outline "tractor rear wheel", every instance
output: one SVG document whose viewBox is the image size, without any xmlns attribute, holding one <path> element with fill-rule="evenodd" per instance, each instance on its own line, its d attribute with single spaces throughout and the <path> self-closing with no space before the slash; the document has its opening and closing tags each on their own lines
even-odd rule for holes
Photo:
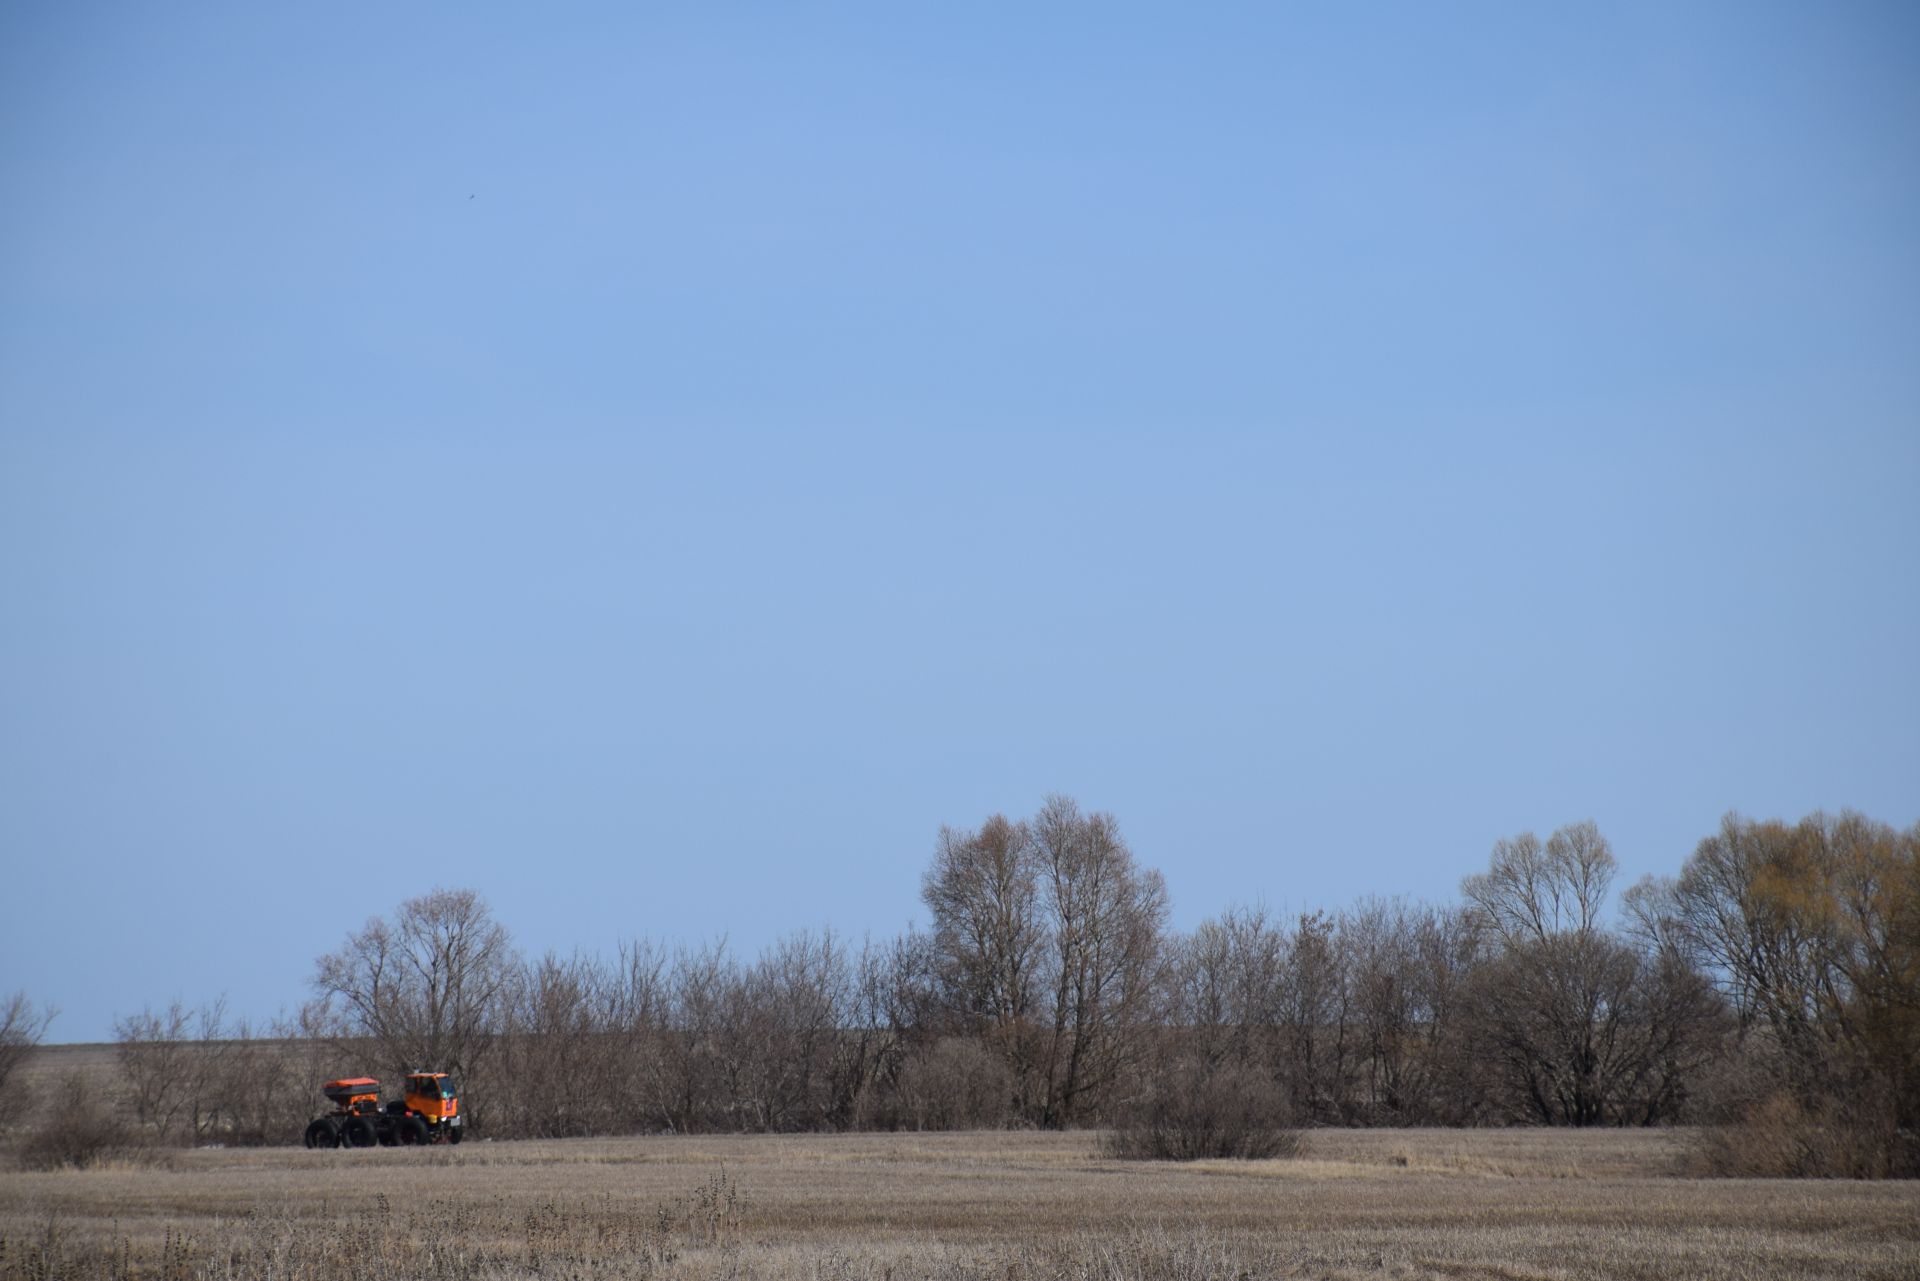
<svg viewBox="0 0 1920 1281">
<path fill-rule="evenodd" d="M 396 1137 L 399 1144 L 405 1146 L 412 1146 L 426 1143 L 430 1137 L 426 1123 L 420 1117 L 406 1117 L 398 1120 L 395 1125 Z"/>
<path fill-rule="evenodd" d="M 340 1141 L 340 1133 L 333 1121 L 327 1118 L 319 1118 L 310 1123 L 305 1132 L 305 1146 L 310 1149 L 329 1149 L 338 1148 Z"/>
<path fill-rule="evenodd" d="M 347 1121 L 344 1127 L 343 1136 L 347 1146 L 357 1148 L 366 1148 L 375 1146 L 378 1141 L 378 1135 L 375 1126 L 368 1118 L 361 1116 L 354 1116 Z"/>
</svg>

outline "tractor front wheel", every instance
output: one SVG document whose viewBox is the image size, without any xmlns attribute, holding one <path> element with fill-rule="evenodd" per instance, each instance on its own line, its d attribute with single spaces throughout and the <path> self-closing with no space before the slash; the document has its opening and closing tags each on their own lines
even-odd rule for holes
<svg viewBox="0 0 1920 1281">
<path fill-rule="evenodd" d="M 463 1128 L 459 1126 L 453 1126 L 448 1129 L 447 1140 L 450 1144 L 457 1144 L 461 1142 L 463 1133 Z"/>
<path fill-rule="evenodd" d="M 367 1148 L 375 1146 L 378 1141 L 378 1135 L 375 1127 L 369 1119 L 363 1116 L 354 1116 L 346 1122 L 343 1136 L 347 1146 L 357 1148 Z"/>
<path fill-rule="evenodd" d="M 340 1134 L 334 1123 L 328 1118 L 319 1118 L 310 1123 L 305 1132 L 305 1146 L 310 1149 L 329 1149 L 338 1148 L 340 1141 Z"/>
</svg>

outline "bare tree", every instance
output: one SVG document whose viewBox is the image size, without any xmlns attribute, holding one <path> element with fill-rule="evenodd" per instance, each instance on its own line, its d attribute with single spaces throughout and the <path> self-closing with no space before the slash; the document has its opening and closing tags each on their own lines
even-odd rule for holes
<svg viewBox="0 0 1920 1281">
<path fill-rule="evenodd" d="M 1445 927 L 1434 910 L 1374 899 L 1366 901 L 1341 919 L 1340 929 L 1351 966 L 1352 1005 L 1365 1059 L 1365 1113 L 1370 1121 L 1403 1124 L 1431 1117 L 1435 1111 L 1431 1083 L 1441 1063 L 1434 1050 L 1445 1034 L 1445 1010 L 1430 982 L 1437 974 L 1426 962 L 1433 935 Z"/>
<path fill-rule="evenodd" d="M 941 828 L 933 864 L 923 878 L 922 897 L 933 917 L 932 954 L 944 1018 L 935 1033 L 957 1031 L 978 1035 L 1006 1061 L 1015 1092 L 1014 1105 L 1024 1114 L 1038 1106 L 1040 971 L 1046 960 L 1047 927 L 1042 918 L 1039 851 L 1028 826 L 994 814 L 976 831 Z"/>
<path fill-rule="evenodd" d="M 617 1131 L 657 1128 L 661 1114 L 657 1105 L 671 998 L 667 977 L 669 958 L 665 948 L 646 939 L 621 944 L 602 997 L 609 1039 L 606 1088 Z"/>
<path fill-rule="evenodd" d="M 1046 927 L 1041 918 L 1038 851 L 1028 826 L 995 814 L 976 831 L 941 828 L 934 861 L 922 880 L 922 897 L 934 919 L 930 945 L 941 1017 L 931 1033 L 962 1032 L 978 1036 L 1006 1062 L 1014 1090 L 1014 1104 L 1024 1115 L 1037 1106 L 1039 971 L 1045 960 Z"/>
<path fill-rule="evenodd" d="M 312 1087 L 319 1079 L 309 1065 L 315 1046 L 300 1039 L 299 1026 L 282 1016 L 260 1028 L 244 1017 L 219 1025 L 220 1042 L 202 1094 L 202 1113 L 213 1120 L 207 1132 L 227 1143 L 266 1144 L 285 1142 L 298 1135 L 311 1114 L 315 1100 Z"/>
<path fill-rule="evenodd" d="M 1256 1066 L 1270 1074 L 1275 1054 L 1275 1031 L 1286 939 L 1261 909 L 1236 908 L 1204 923 L 1178 944 L 1167 972 L 1170 1006 L 1166 1015 L 1177 1040 L 1185 1042 L 1185 1051 L 1207 1069 L 1227 1063 L 1243 1067 Z"/>
<path fill-rule="evenodd" d="M 1608 845 L 1591 821 L 1559 829 L 1543 846 L 1531 832 L 1495 844 L 1488 872 L 1467 877 L 1461 887 L 1495 952 L 1476 978 L 1478 1036 L 1502 1067 L 1516 1097 L 1534 1120 L 1592 1126 L 1605 1119 L 1608 1088 L 1617 1065 L 1602 1058 L 1625 1011 L 1635 974 L 1632 954 L 1604 935 L 1597 923 L 1616 865 Z"/>
<path fill-rule="evenodd" d="M 1349 958 L 1335 918 L 1323 912 L 1302 913 L 1284 941 L 1274 1007 L 1277 1038 L 1273 1053 L 1273 1073 L 1285 1088 L 1296 1117 L 1346 1124 L 1354 1120 L 1350 1070 L 1354 1039 Z"/>
<path fill-rule="evenodd" d="M 1719 978 L 1745 1022 L 1764 1022 L 1786 1051 L 1800 1087 L 1817 1089 L 1829 1066 L 1829 1050 L 1838 1043 L 1858 1041 L 1872 1029 L 1908 1033 L 1920 1019 L 1920 826 L 1904 833 L 1849 812 L 1836 820 L 1817 813 L 1794 825 L 1726 816 L 1719 834 L 1702 841 L 1676 881 L 1648 889 L 1660 895 L 1667 924 Z"/>
<path fill-rule="evenodd" d="M 1482 1118 L 1486 1109 L 1477 1060 L 1466 1038 L 1470 982 L 1482 959 L 1471 910 L 1458 906 L 1417 908 L 1411 960 L 1417 1002 L 1425 1017 L 1416 1035 L 1420 1046 L 1408 1117 L 1426 1124 L 1466 1124 Z"/>
<path fill-rule="evenodd" d="M 877 943 L 868 938 L 853 958 L 851 978 L 831 1069 L 827 1125 L 837 1129 L 856 1128 L 873 1107 L 873 1096 L 881 1082 L 896 1075 L 904 1058 L 909 1027 L 900 1016 L 896 956 L 899 943 Z"/>
<path fill-rule="evenodd" d="M 987 1049 L 977 1037 L 943 1037 L 912 1052 L 902 1063 L 897 1082 L 898 1124 L 913 1130 L 942 1130 L 998 1127 L 1006 1122 L 1013 1090 L 1005 1062 Z"/>
<path fill-rule="evenodd" d="M 1165 979 L 1167 986 L 1168 1052 L 1181 1047 L 1203 1068 L 1210 1070 L 1229 1060 L 1232 1052 L 1234 1017 L 1232 986 L 1233 955 L 1230 935 L 1220 922 L 1211 920 L 1202 923 L 1191 935 L 1171 941 Z"/>
<path fill-rule="evenodd" d="M 492 916 L 486 904 L 473 890 L 438 890 L 402 903 L 390 918 L 372 918 L 337 950 L 319 958 L 312 983 L 321 999 L 334 1009 L 344 1035 L 371 1038 L 388 1072 L 430 1069 L 466 1074 L 483 1058 L 516 965 L 508 932 Z"/>
<path fill-rule="evenodd" d="M 1557 830 L 1543 847 L 1531 831 L 1495 844 L 1488 872 L 1467 877 L 1462 886 L 1463 894 L 1478 910 L 1482 924 L 1508 943 L 1542 940 L 1568 932 L 1589 933 L 1597 929 L 1600 915 L 1617 866 L 1607 842 L 1590 820 Z"/>
<path fill-rule="evenodd" d="M 1044 926 L 1040 918 L 1039 854 L 1028 826 L 994 814 L 976 831 L 941 828 L 934 863 L 923 878 L 922 897 L 933 916 L 935 941 L 958 1016 L 975 1026 L 996 1027 L 1030 1018 L 1036 1003 L 1034 975 L 1043 950 Z"/>
<path fill-rule="evenodd" d="M 23 989 L 14 993 L 0 1004 L 0 1126 L 4 1126 L 26 1108 L 26 1094 L 16 1076 L 19 1070 L 32 1055 L 57 1013 L 53 1007 L 36 1005 Z"/>
<path fill-rule="evenodd" d="M 182 1119 L 192 1117 L 196 1091 L 196 1056 L 189 1038 L 196 1015 L 178 998 L 163 1011 L 148 1009 L 116 1020 L 117 1055 L 123 1092 L 134 1123 L 153 1137 L 165 1142 L 180 1137 Z"/>
<path fill-rule="evenodd" d="M 1031 822 L 1015 823 L 996 815 L 975 832 L 943 828 L 932 866 L 923 880 L 923 896 L 933 916 L 932 957 L 946 1019 L 934 1032 L 963 1030 L 980 1036 L 1007 1061 L 1020 1115 L 1043 1126 L 1067 1125 L 1126 1071 L 1142 1051 L 1155 1016 L 1167 908 L 1165 886 L 1158 873 L 1138 866 L 1110 814 L 1083 814 L 1072 800 L 1055 795 Z"/>
<path fill-rule="evenodd" d="M 964 1040 L 997 1062 L 1001 1070 L 992 1077 L 1005 1085 L 1005 1095 L 989 1113 L 995 1117 L 1007 1116 L 1016 1094 L 1006 1056 L 970 1030 L 954 1030 L 947 1006 L 943 967 L 931 934 L 911 928 L 868 953 L 868 967 L 863 976 L 858 1019 L 867 1032 L 870 1057 L 867 1094 L 859 1101 L 857 1116 L 862 1124 L 925 1128 L 926 1114 L 907 1093 L 909 1084 L 919 1091 L 925 1083 L 910 1083 L 907 1077 L 941 1039 Z"/>
<path fill-rule="evenodd" d="M 1525 1113 L 1540 1122 L 1574 1125 L 1657 1119 L 1677 1099 L 1674 1074 L 1691 1056 L 1687 1036 L 1711 1024 L 1703 988 L 1674 957 L 1640 952 L 1599 924 L 1616 865 L 1608 844 L 1591 822 L 1560 829 L 1542 847 L 1530 833 L 1496 845 L 1488 873 L 1467 878 L 1463 887 L 1482 930 L 1495 941 L 1495 953 L 1478 973 L 1474 989 L 1478 1032 Z"/>
<path fill-rule="evenodd" d="M 1804 1118 L 1803 1135 L 1844 1135 L 1843 1144 L 1788 1144 L 1827 1151 L 1814 1168 L 1773 1173 L 1920 1174 L 1920 999 L 1920 824 L 1904 832 L 1849 812 L 1836 819 L 1816 812 L 1796 824 L 1726 815 L 1719 833 L 1702 841 L 1676 881 L 1651 883 L 1639 890 L 1642 931 L 1673 940 L 1713 973 L 1739 1016 L 1750 1058 L 1769 1065 L 1780 1096 L 1770 1115 Z"/>
<path fill-rule="evenodd" d="M 831 931 L 815 934 L 803 931 L 781 939 L 740 976 L 738 1009 L 744 1022 L 746 1052 L 740 1077 L 742 1121 L 747 1128 L 776 1131 L 823 1128 L 832 1107 L 843 1020 L 852 1005 L 852 974 L 845 948 Z"/>
<path fill-rule="evenodd" d="M 1476 957 L 1471 917 L 1464 911 L 1396 901 L 1366 900 L 1339 919 L 1342 950 L 1348 961 L 1351 1005 L 1364 1088 L 1360 1113 L 1371 1123 L 1422 1124 L 1469 1119 L 1473 1114 L 1472 1087 L 1462 1088 L 1460 1076 L 1469 1059 L 1461 1043 L 1460 1006 Z"/>
<path fill-rule="evenodd" d="M 658 1127 L 675 1132 L 739 1128 L 736 1104 L 743 1043 L 735 997 L 740 985 L 739 970 L 724 940 L 695 949 L 682 948 L 675 954 L 667 973 L 668 1002 L 653 1094 Z"/>
<path fill-rule="evenodd" d="M 1050 796 L 1031 826 L 1039 858 L 1043 905 L 1049 930 L 1052 1021 L 1041 1072 L 1045 1093 L 1037 1120 L 1047 1126 L 1065 1126 L 1131 1067 L 1149 1044 L 1148 1032 L 1156 1024 L 1168 898 L 1160 873 L 1139 867 L 1109 813 L 1082 814 L 1070 798 Z"/>
<path fill-rule="evenodd" d="M 604 1006 L 608 975 L 598 959 L 577 954 L 564 958 L 550 951 L 538 961 L 518 968 L 501 1001 L 499 1031 L 488 1059 L 487 1076 L 544 1083 L 539 1091 L 502 1090 L 488 1128 L 504 1133 L 562 1137 L 607 1132 L 611 1127 L 607 1084 L 610 1029 Z"/>
</svg>

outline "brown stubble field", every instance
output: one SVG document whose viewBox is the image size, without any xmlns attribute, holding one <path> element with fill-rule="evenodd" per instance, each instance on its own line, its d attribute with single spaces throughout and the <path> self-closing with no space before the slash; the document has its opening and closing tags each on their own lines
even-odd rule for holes
<svg viewBox="0 0 1920 1281">
<path fill-rule="evenodd" d="M 974 1133 L 623 1139 L 466 1144 L 456 1149 L 309 1152 L 297 1149 L 187 1151 L 85 1171 L 0 1173 L 0 1277 L 93 1276 L 343 1278 L 671 1277 L 1022 1278 L 1328 1277 L 1651 1278 L 1920 1277 L 1920 1188 L 1910 1183 L 1728 1181 L 1676 1176 L 1684 1139 L 1663 1131 L 1314 1131 L 1300 1160 L 1163 1165 L 1105 1160 L 1094 1134 Z"/>
</svg>

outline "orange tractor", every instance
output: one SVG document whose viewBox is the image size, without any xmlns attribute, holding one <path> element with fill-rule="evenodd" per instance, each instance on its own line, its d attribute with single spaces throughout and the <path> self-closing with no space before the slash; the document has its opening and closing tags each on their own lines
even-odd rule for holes
<svg viewBox="0 0 1920 1281">
<path fill-rule="evenodd" d="M 461 1142 L 463 1123 L 454 1079 L 446 1073 L 419 1073 L 406 1076 L 403 1098 L 382 1103 L 379 1081 L 369 1078 L 349 1078 L 327 1082 L 321 1090 L 335 1105 L 335 1111 L 312 1120 L 304 1134 L 307 1148 L 365 1147 Z"/>
</svg>

